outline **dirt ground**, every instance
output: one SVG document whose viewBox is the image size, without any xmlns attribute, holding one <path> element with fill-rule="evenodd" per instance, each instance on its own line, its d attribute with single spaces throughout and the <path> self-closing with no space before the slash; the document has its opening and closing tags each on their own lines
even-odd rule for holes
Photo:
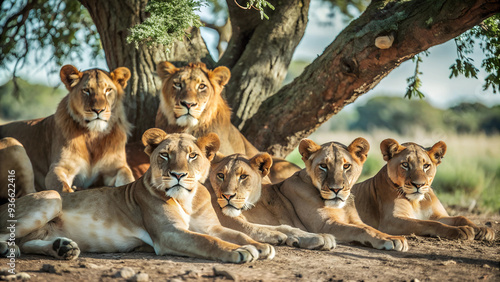
<svg viewBox="0 0 500 282">
<path fill-rule="evenodd" d="M 158 256 L 148 253 L 81 254 L 79 258 L 73 261 L 61 261 L 38 255 L 24 255 L 16 260 L 16 271 L 29 273 L 32 281 L 125 281 L 126 279 L 115 277 L 120 273 L 126 276 L 127 270 L 119 271 L 125 267 L 131 268 L 134 273 L 146 273 L 133 276 L 132 281 L 198 281 L 230 280 L 249 281 L 425 281 L 429 280 L 440 281 L 500 281 L 500 214 L 490 215 L 468 215 L 474 222 L 490 226 L 496 230 L 497 239 L 493 242 L 460 241 L 412 236 L 408 236 L 410 249 L 408 252 L 382 251 L 350 244 L 339 244 L 334 251 L 315 251 L 298 249 L 285 246 L 276 246 L 276 257 L 269 261 L 259 261 L 240 265 L 221 263 L 206 260 L 171 256 Z M 0 259 L 0 268 L 7 268 L 7 259 Z"/>
</svg>

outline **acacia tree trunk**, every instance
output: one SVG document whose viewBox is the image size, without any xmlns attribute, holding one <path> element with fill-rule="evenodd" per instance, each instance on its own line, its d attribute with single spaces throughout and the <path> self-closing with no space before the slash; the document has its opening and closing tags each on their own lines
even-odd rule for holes
<svg viewBox="0 0 500 282">
<path fill-rule="evenodd" d="M 247 120 L 241 132 L 258 148 L 277 156 L 285 156 L 295 148 L 301 139 L 308 136 L 332 116 L 338 112 L 346 105 L 351 103 L 374 87 L 389 73 L 403 62 L 432 46 L 443 43 L 455 37 L 500 11 L 500 1 L 482 0 L 466 0 L 462 1 L 442 0 L 415 0 L 413 1 L 373 1 L 362 15 L 341 32 L 331 45 L 327 47 L 323 54 L 307 67 L 299 77 L 263 102 L 253 116 Z M 395 38 L 392 48 L 381 50 L 374 46 L 375 40 L 378 36 L 392 34 Z"/>
<path fill-rule="evenodd" d="M 128 120 L 134 125 L 131 141 L 140 140 L 144 131 L 154 126 L 159 100 L 158 96 L 161 90 L 161 83 L 156 74 L 156 64 L 161 61 L 204 61 L 210 64 L 213 62 L 209 56 L 208 51 L 198 29 L 192 28 L 190 39 L 177 42 L 168 53 L 162 45 L 152 48 L 145 46 L 136 47 L 132 44 L 127 43 L 126 38 L 129 34 L 129 28 L 145 20 L 146 16 L 144 10 L 148 0 L 108 0 L 104 1 L 94 0 L 79 0 L 87 8 L 99 32 L 107 63 L 110 70 L 123 66 L 131 70 L 132 76 L 125 91 L 126 95 L 125 102 Z"/>
</svg>

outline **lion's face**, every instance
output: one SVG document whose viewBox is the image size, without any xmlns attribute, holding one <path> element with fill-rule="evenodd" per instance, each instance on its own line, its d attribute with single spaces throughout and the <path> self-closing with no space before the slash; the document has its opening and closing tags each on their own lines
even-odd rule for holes
<svg viewBox="0 0 500 282">
<path fill-rule="evenodd" d="M 204 114 L 214 110 L 207 106 L 216 96 L 220 96 L 223 87 L 228 81 L 230 77 L 230 70 L 222 66 L 209 71 L 203 63 L 190 63 L 187 67 L 177 68 L 169 62 L 160 62 L 157 67 L 157 71 L 163 82 L 161 100 L 161 108 L 169 123 L 184 127 L 192 127 L 197 125 Z"/>
<path fill-rule="evenodd" d="M 357 138 L 347 147 L 339 143 L 333 142 L 327 143 L 320 146 L 308 139 L 304 139 L 300 142 L 299 151 L 306 166 L 306 170 L 313 184 L 319 191 L 326 206 L 337 208 L 343 208 L 349 196 L 352 187 L 360 176 L 362 170 L 362 166 L 366 159 L 369 148 L 368 142 L 362 138 Z"/>
<path fill-rule="evenodd" d="M 69 92 L 69 99 L 68 110 L 73 119 L 81 125 L 91 131 L 98 132 L 105 132 L 109 129 L 109 124 L 114 121 L 114 110 L 123 97 L 123 90 L 126 86 L 127 82 L 130 77 L 130 72 L 126 67 L 121 67 L 116 69 L 110 73 L 97 69 L 93 69 L 80 72 L 73 66 L 69 65 L 62 66 L 60 74 L 62 80 Z"/>
<path fill-rule="evenodd" d="M 261 192 L 262 178 L 267 175 L 272 164 L 272 159 L 268 153 L 263 153 L 255 156 L 249 160 L 240 154 L 236 154 L 225 157 L 219 161 L 214 161 L 210 174 L 210 183 L 217 197 L 217 201 L 224 214 L 231 217 L 235 217 L 240 215 L 242 210 L 250 209 L 260 198 Z"/>
<path fill-rule="evenodd" d="M 214 133 L 210 133 L 197 139 L 191 135 L 187 134 L 167 134 L 163 131 L 156 128 L 146 130 L 142 138 L 143 142 L 146 147 L 145 151 L 150 157 L 151 186 L 154 190 L 153 192 L 162 197 L 170 197 L 182 200 L 192 196 L 192 192 L 197 186 L 199 182 L 204 182 L 208 175 L 210 167 L 210 163 L 218 149 L 220 144 L 218 136 Z"/>
<path fill-rule="evenodd" d="M 405 143 L 401 145 L 393 139 L 385 139 L 380 145 L 383 156 L 387 163 L 388 176 L 398 190 L 408 199 L 412 201 L 421 201 L 429 191 L 433 180 L 435 176 L 437 167 L 446 152 L 446 144 L 441 141 L 437 143 L 431 148 L 426 148 L 414 143 Z"/>
</svg>

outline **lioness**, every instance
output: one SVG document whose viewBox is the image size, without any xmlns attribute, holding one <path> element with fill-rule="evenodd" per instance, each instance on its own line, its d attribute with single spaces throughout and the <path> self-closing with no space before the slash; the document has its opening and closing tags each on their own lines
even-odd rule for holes
<svg viewBox="0 0 500 282">
<path fill-rule="evenodd" d="M 131 72 L 126 68 L 122 67 L 116 69 L 110 73 L 97 69 L 88 70 L 81 72 L 71 65 L 66 65 L 61 68 L 60 73 L 61 80 L 65 85 L 69 92 L 59 104 L 55 114 L 42 119 L 15 122 L 0 126 L 0 137 L 14 137 L 23 144 L 32 163 L 35 179 L 35 189 L 39 191 L 49 189 L 53 189 L 60 192 L 73 192 L 72 186 L 85 188 L 97 183 L 112 186 L 119 186 L 135 180 L 126 162 L 125 145 L 130 126 L 126 119 L 122 102 L 125 88 Z"/>
<path fill-rule="evenodd" d="M 401 145 L 394 139 L 385 139 L 380 145 L 383 157 L 387 163 L 374 177 L 355 185 L 353 189 L 357 209 L 362 220 L 369 225 L 389 234 L 436 236 L 452 239 L 481 240 L 494 240 L 495 234 L 491 228 L 479 227 L 463 216 L 450 217 L 434 193 L 431 185 L 436 173 L 437 168 L 446 152 L 446 144 L 441 141 L 435 144 L 430 148 L 426 148 L 414 143 L 405 143 Z"/>
<path fill-rule="evenodd" d="M 200 184 L 208 176 L 210 163 L 219 146 L 219 140 L 216 134 L 212 133 L 197 139 L 187 134 L 168 134 L 158 129 L 150 129 L 143 134 L 146 151 L 150 156 L 151 166 L 143 177 L 132 183 L 116 188 L 97 188 L 74 193 L 65 193 L 60 195 L 54 191 L 44 191 L 24 196 L 18 200 L 15 213 L 15 238 L 22 252 L 29 253 L 45 254 L 61 259 L 75 259 L 81 252 L 127 252 L 139 247 L 151 246 L 157 255 L 177 255 L 198 257 L 237 263 L 248 262 L 260 258 L 272 258 L 275 249 L 269 245 L 256 242 L 244 234 L 221 226 L 210 203 L 210 196 L 205 187 Z M 9 237 L 7 205 L 2 205 L 0 209 L 0 254 L 18 251 Z"/>
<path fill-rule="evenodd" d="M 160 97 L 160 104 L 157 115 L 155 126 L 161 128 L 170 133 L 189 133 L 195 136 L 200 136 L 209 132 L 214 132 L 219 135 L 221 142 L 221 153 L 226 155 L 238 153 L 251 157 L 259 152 L 239 131 L 231 122 L 231 110 L 221 94 L 223 88 L 228 82 L 230 78 L 230 72 L 228 68 L 220 66 L 212 70 L 207 69 L 206 65 L 202 63 L 191 63 L 187 66 L 179 68 L 168 62 L 160 62 L 157 66 L 157 72 L 162 82 L 162 93 Z M 282 159 L 276 158 L 270 173 L 270 178 L 274 182 L 287 178 L 300 168 Z"/>
<path fill-rule="evenodd" d="M 298 218 L 290 202 L 279 192 L 279 185 L 271 185 L 267 176 L 273 161 L 268 153 L 260 153 L 249 160 L 241 154 L 236 154 L 225 157 L 219 153 L 213 163 L 207 184 L 212 196 L 212 203 L 222 225 L 238 230 L 248 235 L 257 241 L 274 244 L 285 244 L 302 248 L 329 250 L 335 247 L 335 237 L 329 234 L 315 234 L 306 232 L 296 227 L 304 227 Z"/>
<path fill-rule="evenodd" d="M 27 194 L 36 192 L 34 186 L 34 179 L 32 166 L 24 148 L 20 142 L 15 139 L 10 137 L 7 137 L 0 140 L 0 204 L 3 204 L 12 198 L 23 196 Z"/>
<path fill-rule="evenodd" d="M 408 247 L 406 238 L 399 236 L 392 236 L 381 232 L 363 223 L 357 213 L 354 201 L 350 195 L 351 188 L 357 180 L 360 175 L 369 150 L 369 143 L 364 138 L 357 138 L 348 146 L 335 142 L 326 143 L 320 146 L 308 139 L 303 139 L 299 145 L 299 151 L 305 164 L 306 168 L 284 181 L 280 186 L 280 191 L 291 203 L 298 217 L 305 228 L 309 232 L 333 234 L 339 242 L 358 242 L 379 249 L 406 251 Z"/>
</svg>

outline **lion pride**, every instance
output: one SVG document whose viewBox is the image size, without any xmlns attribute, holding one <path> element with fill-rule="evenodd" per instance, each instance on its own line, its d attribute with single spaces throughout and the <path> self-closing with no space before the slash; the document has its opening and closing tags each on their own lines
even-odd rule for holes
<svg viewBox="0 0 500 282">
<path fill-rule="evenodd" d="M 274 255 L 274 248 L 270 245 L 256 242 L 244 234 L 221 226 L 210 203 L 210 195 L 202 183 L 209 174 L 210 162 L 219 146 L 219 139 L 213 132 L 197 139 L 187 134 L 167 134 L 161 130 L 154 128 L 146 131 L 142 139 L 146 147 L 146 151 L 150 158 L 151 166 L 142 178 L 123 186 L 96 188 L 78 192 L 60 194 L 54 191 L 43 191 L 25 196 L 17 200 L 15 213 L 16 225 L 16 248 L 11 247 L 9 238 L 7 205 L 0 206 L 0 254 L 6 256 L 10 247 L 19 257 L 20 252 L 40 254 L 68 260 L 77 258 L 81 252 L 128 252 L 137 249 L 153 249 L 157 255 L 178 255 L 204 258 L 236 263 L 242 263 L 259 259 L 271 259 Z"/>
<path fill-rule="evenodd" d="M 60 102 L 55 113 L 47 117 L 33 120 L 14 122 L 0 126 L 0 137 L 13 137 L 22 143 L 32 164 L 35 180 L 35 187 L 37 191 L 51 189 L 61 192 L 73 192 L 73 186 L 84 188 L 98 184 L 117 186 L 132 182 L 134 178 L 126 162 L 125 147 L 130 126 L 126 119 L 122 102 L 125 88 L 130 77 L 130 71 L 124 67 L 120 67 L 109 73 L 99 69 L 92 69 L 81 72 L 71 65 L 64 65 L 60 71 L 60 77 L 69 92 Z"/>
<path fill-rule="evenodd" d="M 157 115 L 155 126 L 161 128 L 170 133 L 188 133 L 196 136 L 200 136 L 209 132 L 215 132 L 220 137 L 221 143 L 220 152 L 226 155 L 238 153 L 251 157 L 260 152 L 248 141 L 231 122 L 231 110 L 221 94 L 224 87 L 229 81 L 231 75 L 228 67 L 220 66 L 212 70 L 208 69 L 204 63 L 191 63 L 184 67 L 178 68 L 168 62 L 160 62 L 157 66 L 157 72 L 162 82 L 162 93 L 160 97 L 160 104 Z M 274 182 L 285 179 L 300 168 L 282 159 L 275 158 L 270 174 L 270 179 Z"/>
<path fill-rule="evenodd" d="M 450 217 L 436 196 L 431 186 L 435 176 L 437 168 L 446 152 L 447 146 L 442 140 L 429 148 L 425 148 L 415 143 L 408 142 L 400 145 L 395 139 L 386 139 L 380 143 L 380 147 L 383 157 L 387 163 L 374 177 L 353 186 L 353 192 L 357 209 L 362 220 L 369 225 L 389 234 L 404 235 L 414 234 L 424 236 L 438 236 L 444 238 L 470 240 L 474 239 L 491 241 L 496 237 L 492 229 L 478 226 L 465 217 L 461 216 Z"/>
</svg>

